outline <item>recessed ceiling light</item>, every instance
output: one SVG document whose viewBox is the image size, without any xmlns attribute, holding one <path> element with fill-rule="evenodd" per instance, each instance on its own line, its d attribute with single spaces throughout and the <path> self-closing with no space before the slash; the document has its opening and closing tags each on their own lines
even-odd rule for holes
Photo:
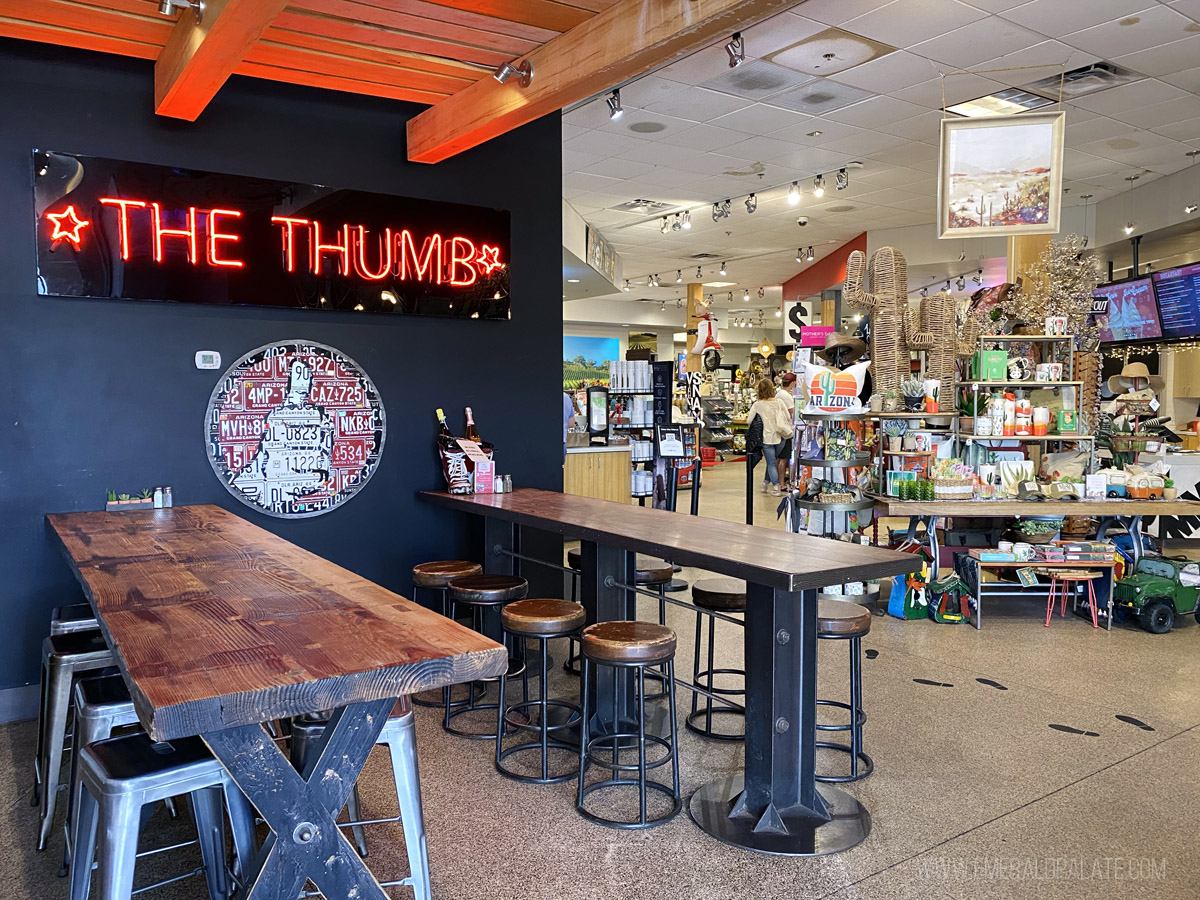
<svg viewBox="0 0 1200 900">
<path fill-rule="evenodd" d="M 946 107 L 946 111 L 966 117 L 970 117 L 1019 113 L 1051 105 L 1051 100 L 1017 88 L 1011 88 Z"/>
<path fill-rule="evenodd" d="M 568 283 L 580 283 L 580 279 L 574 278 L 570 278 L 566 279 Z"/>
</svg>

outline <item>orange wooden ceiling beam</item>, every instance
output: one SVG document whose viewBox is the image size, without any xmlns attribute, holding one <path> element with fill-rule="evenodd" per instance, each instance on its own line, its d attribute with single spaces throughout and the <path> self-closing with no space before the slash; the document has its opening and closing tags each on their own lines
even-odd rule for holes
<svg viewBox="0 0 1200 900">
<path fill-rule="evenodd" d="M 202 22 L 196 23 L 191 9 L 183 9 L 155 65 L 155 107 L 158 114 L 191 121 L 196 119 L 286 4 L 288 0 L 207 0 Z"/>
<path fill-rule="evenodd" d="M 409 160 L 430 163 L 438 162 L 547 114 L 600 93 L 613 86 L 689 54 L 795 5 L 794 0 L 623 0 L 521 58 L 533 65 L 533 79 L 528 88 L 521 88 L 515 78 L 502 85 L 493 78 L 484 78 L 408 121 L 407 126 Z"/>
</svg>

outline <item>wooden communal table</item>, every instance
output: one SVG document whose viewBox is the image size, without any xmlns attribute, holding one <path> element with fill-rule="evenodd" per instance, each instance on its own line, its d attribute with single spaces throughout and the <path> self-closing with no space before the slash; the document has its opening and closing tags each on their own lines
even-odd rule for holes
<svg viewBox="0 0 1200 900">
<path fill-rule="evenodd" d="M 507 650 L 494 642 L 212 505 L 135 512 L 48 514 L 47 525 L 60 542 L 115 654 L 143 726 L 159 742 L 199 734 L 273 830 L 245 884 L 242 900 L 296 900 L 308 878 L 328 897 L 386 900 L 387 895 L 334 824 L 398 696 L 500 674 L 507 669 Z M 293 769 L 260 722 L 336 708 L 313 764 L 302 774 Z"/>
<path fill-rule="evenodd" d="M 982 576 L 985 570 L 994 570 L 1031 568 L 1050 570 L 1096 570 L 1101 573 L 1100 590 L 1096 591 L 1098 615 L 1106 619 L 1107 630 L 1111 631 L 1113 614 L 1112 592 L 1116 560 L 1114 556 L 1105 561 L 982 561 L 979 556 L 986 550 L 970 549 L 966 557 L 972 567 L 975 586 L 972 600 L 974 608 L 974 624 L 977 630 L 981 629 L 983 597 L 1012 596 L 1025 596 L 1045 588 L 1045 584 L 1027 588 L 1018 583 L 1004 582 L 985 583 Z M 963 558 L 957 555 L 955 569 L 959 570 L 958 562 Z"/>
<path fill-rule="evenodd" d="M 1087 500 L 994 500 L 922 501 L 902 500 L 892 497 L 874 496 L 876 521 L 879 516 L 909 517 L 908 537 L 913 538 L 919 523 L 925 523 L 933 559 L 937 561 L 936 517 L 946 517 L 1095 516 L 1101 519 L 1096 539 L 1103 540 L 1112 524 L 1122 524 L 1130 533 L 1134 567 L 1141 556 L 1141 521 L 1144 516 L 1187 515 L 1200 515 L 1200 501 L 1186 500 L 1143 500 L 1121 499 Z"/>
<path fill-rule="evenodd" d="M 631 505 L 523 488 L 506 494 L 452 495 L 439 492 L 422 492 L 422 500 L 485 518 L 485 572 L 512 572 L 520 553 L 523 526 L 582 540 L 582 597 L 590 622 L 636 618 L 635 554 L 644 553 L 746 581 L 746 761 L 743 775 L 716 780 L 697 791 L 688 803 L 691 816 L 701 828 L 722 841 L 761 852 L 796 855 L 827 854 L 857 845 L 871 830 L 868 811 L 845 792 L 815 783 L 817 592 L 825 585 L 909 573 L 921 564 L 917 556 Z M 616 717 L 595 723 L 602 730 L 630 730 L 632 685 L 613 690 L 608 678 L 596 680 L 597 709 L 617 710 Z"/>
</svg>

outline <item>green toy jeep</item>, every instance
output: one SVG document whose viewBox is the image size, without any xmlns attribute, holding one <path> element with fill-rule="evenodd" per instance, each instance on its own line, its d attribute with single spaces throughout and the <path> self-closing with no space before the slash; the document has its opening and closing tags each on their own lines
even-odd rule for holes
<svg viewBox="0 0 1200 900">
<path fill-rule="evenodd" d="M 1176 615 L 1194 614 L 1200 624 L 1200 562 L 1157 558 L 1142 558 L 1133 574 L 1120 579 L 1114 586 L 1114 605 L 1135 612 L 1144 628 L 1154 634 L 1170 632 Z"/>
</svg>

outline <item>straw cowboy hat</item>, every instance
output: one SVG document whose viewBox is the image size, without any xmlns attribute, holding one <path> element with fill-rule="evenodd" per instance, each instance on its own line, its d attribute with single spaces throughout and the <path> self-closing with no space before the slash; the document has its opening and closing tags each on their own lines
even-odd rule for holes
<svg viewBox="0 0 1200 900">
<path fill-rule="evenodd" d="M 1119 395 L 1143 389 L 1147 387 L 1156 394 L 1160 393 L 1165 385 L 1164 379 L 1160 376 L 1150 374 L 1145 363 L 1135 362 L 1126 364 L 1120 373 L 1109 378 L 1107 382 L 1110 391 L 1115 395 Z"/>
<path fill-rule="evenodd" d="M 834 351 L 843 348 L 849 348 L 849 356 L 843 355 L 839 361 L 839 365 L 848 365 L 862 356 L 867 346 L 862 340 L 837 332 L 832 332 L 826 336 L 824 348 L 817 351 L 817 355 L 828 362 L 834 362 Z"/>
</svg>

